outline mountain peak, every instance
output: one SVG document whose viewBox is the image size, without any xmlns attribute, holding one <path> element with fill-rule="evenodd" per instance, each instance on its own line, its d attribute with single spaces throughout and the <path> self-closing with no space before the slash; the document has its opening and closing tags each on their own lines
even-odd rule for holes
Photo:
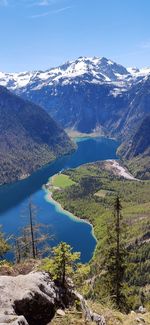
<svg viewBox="0 0 150 325">
<path fill-rule="evenodd" d="M 127 69 L 123 66 L 105 57 L 95 57 L 81 56 L 76 59 L 65 63 L 57 67 L 49 69 L 45 71 L 28 72 L 18 73 L 0 73 L 0 84 L 12 90 L 25 89 L 29 87 L 35 90 L 37 89 L 41 89 L 42 87 L 55 85 L 59 83 L 66 85 L 67 84 L 82 82 L 82 83 L 86 82 L 97 83 L 101 84 L 104 83 L 117 83 L 119 87 L 126 87 L 129 79 L 131 83 L 136 77 L 144 77 L 150 73 L 150 68 L 145 68 L 140 70 L 136 68 L 129 68 Z"/>
</svg>

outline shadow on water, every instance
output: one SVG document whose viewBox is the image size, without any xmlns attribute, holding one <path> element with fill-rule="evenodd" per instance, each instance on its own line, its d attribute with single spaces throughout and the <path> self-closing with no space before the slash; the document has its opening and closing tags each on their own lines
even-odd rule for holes
<svg viewBox="0 0 150 325">
<path fill-rule="evenodd" d="M 100 160 L 112 159 L 116 159 L 116 152 L 118 144 L 115 140 L 104 138 L 96 138 L 92 139 L 87 138 L 83 139 L 78 139 L 77 141 L 78 147 L 76 151 L 72 154 L 58 159 L 52 163 L 46 166 L 35 172 L 29 177 L 25 179 L 9 185 L 1 186 L 0 189 L 0 213 L 3 213 L 16 206 L 27 198 L 40 190 L 43 184 L 45 184 L 51 176 L 66 168 L 74 168 L 86 163 L 88 163 Z"/>
<path fill-rule="evenodd" d="M 25 199 L 33 194 L 39 190 L 42 186 L 42 185 L 46 183 L 49 177 L 60 171 L 64 166 L 66 161 L 70 159 L 67 155 L 66 157 L 65 157 L 54 162 L 40 169 L 36 172 L 35 172 L 29 177 L 25 179 L 9 185 L 7 185 L 0 187 L 0 213 L 2 213 L 14 207 Z"/>
</svg>

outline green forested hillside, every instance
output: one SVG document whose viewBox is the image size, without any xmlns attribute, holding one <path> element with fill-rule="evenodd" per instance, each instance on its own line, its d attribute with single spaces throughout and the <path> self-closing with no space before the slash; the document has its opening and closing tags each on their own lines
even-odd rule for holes
<svg viewBox="0 0 150 325">
<path fill-rule="evenodd" d="M 0 184 L 8 183 L 24 177 L 30 174 L 35 170 L 63 154 L 69 153 L 74 147 L 74 146 L 69 138 L 66 134 L 42 108 L 27 101 L 25 101 L 15 95 L 10 93 L 6 88 L 0 86 L 0 165 Z"/>
<path fill-rule="evenodd" d="M 80 218 L 87 219 L 94 225 L 94 231 L 98 241 L 96 251 L 91 263 L 90 277 L 94 279 L 94 293 L 92 293 L 93 298 L 104 302 L 108 295 L 105 291 L 100 273 L 103 271 L 103 256 L 105 252 L 105 242 L 107 225 L 108 221 L 113 215 L 113 205 L 115 197 L 119 194 L 122 204 L 122 213 L 126 227 L 125 244 L 129 254 L 127 262 L 127 268 L 124 280 L 125 292 L 128 302 L 130 308 L 136 308 L 141 302 L 141 292 L 144 292 L 145 302 L 147 304 L 150 298 L 149 294 L 150 278 L 149 272 L 150 264 L 150 204 L 149 200 L 150 182 L 148 181 L 127 180 L 121 177 L 115 175 L 113 171 L 106 168 L 107 162 L 100 162 L 92 164 L 88 164 L 73 170 L 69 170 L 65 172 L 75 184 L 61 189 L 62 190 L 53 189 L 53 195 L 54 199 L 60 202 L 64 208 Z M 87 292 L 87 297 L 90 296 L 90 288 Z"/>
</svg>

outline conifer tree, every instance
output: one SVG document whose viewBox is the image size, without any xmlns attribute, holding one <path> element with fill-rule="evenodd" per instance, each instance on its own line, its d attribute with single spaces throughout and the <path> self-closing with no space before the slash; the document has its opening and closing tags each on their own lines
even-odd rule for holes
<svg viewBox="0 0 150 325">
<path fill-rule="evenodd" d="M 36 253 L 35 240 L 35 234 L 33 226 L 33 217 L 32 208 L 31 199 L 29 202 L 29 219 L 30 223 L 29 224 L 30 226 L 31 240 L 32 256 L 35 260 L 36 257 Z"/>
<path fill-rule="evenodd" d="M 4 238 L 4 235 L 2 231 L 1 230 L 1 225 L 0 227 L 0 259 L 3 259 L 5 254 L 9 251 L 10 247 L 7 240 Z"/>
<path fill-rule="evenodd" d="M 53 280 L 57 280 L 64 288 L 67 283 L 67 277 L 68 277 L 72 276 L 74 272 L 77 268 L 77 262 L 80 258 L 80 253 L 76 252 L 72 252 L 72 250 L 71 246 L 64 242 L 61 242 L 60 244 L 52 249 L 52 255 L 50 259 L 45 259 L 43 266 L 44 269 L 50 273 L 53 279 Z"/>
<path fill-rule="evenodd" d="M 114 211 L 113 216 L 107 226 L 107 235 L 105 251 L 104 264 L 106 272 L 106 282 L 108 283 L 108 287 L 112 299 L 118 308 L 121 309 L 125 306 L 125 297 L 123 293 L 123 289 L 124 277 L 126 266 L 127 251 L 126 251 L 124 239 L 125 229 L 125 224 L 123 223 L 123 219 L 121 213 L 122 208 L 121 203 L 119 197 L 116 197 L 114 204 Z"/>
<path fill-rule="evenodd" d="M 53 239 L 52 238 L 46 230 L 49 228 L 48 226 L 38 223 L 37 222 L 36 216 L 37 212 L 36 213 L 36 208 L 33 204 L 30 197 L 28 208 L 28 218 L 29 222 L 28 225 L 23 228 L 22 231 L 21 235 L 15 238 L 15 258 L 17 263 L 28 258 L 32 258 L 34 259 L 39 258 L 44 255 L 44 254 L 50 250 L 50 247 L 48 247 L 47 241 L 51 239 Z"/>
</svg>

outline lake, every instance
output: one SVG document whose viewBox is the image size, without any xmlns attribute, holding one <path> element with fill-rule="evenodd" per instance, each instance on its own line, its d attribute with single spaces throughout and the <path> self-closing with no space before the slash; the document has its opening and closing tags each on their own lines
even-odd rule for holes
<svg viewBox="0 0 150 325">
<path fill-rule="evenodd" d="M 84 263 L 89 261 L 92 257 L 96 244 L 96 240 L 93 234 L 93 230 L 91 225 L 84 221 L 80 220 L 72 215 L 60 209 L 56 203 L 47 200 L 47 194 L 43 186 L 47 182 L 50 177 L 66 168 L 74 168 L 86 163 L 102 160 L 111 159 L 117 159 L 116 152 L 118 144 L 115 140 L 101 137 L 102 138 L 77 138 L 76 140 L 78 147 L 74 153 L 69 156 L 65 156 L 42 168 L 26 179 L 16 182 L 16 183 L 0 187 L 0 223 L 3 227 L 3 231 L 7 234 L 18 234 L 21 228 L 27 224 L 28 224 L 28 207 L 29 197 L 32 197 L 32 201 L 37 207 L 37 218 L 39 222 L 50 226 L 50 232 L 54 235 L 54 239 L 51 244 L 52 246 L 56 245 L 61 241 L 65 241 L 73 247 L 73 250 L 81 252 L 81 261 Z"/>
</svg>

